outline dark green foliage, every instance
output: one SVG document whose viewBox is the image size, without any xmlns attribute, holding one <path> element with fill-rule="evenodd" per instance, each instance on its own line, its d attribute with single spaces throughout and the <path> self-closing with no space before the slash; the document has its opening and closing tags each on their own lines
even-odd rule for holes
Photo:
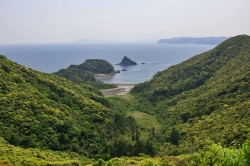
<svg viewBox="0 0 250 166">
<path fill-rule="evenodd" d="M 91 166 L 105 166 L 106 164 L 106 162 L 101 159 L 100 159 Z"/>
<path fill-rule="evenodd" d="M 124 117 L 124 115 L 120 114 L 115 114 L 114 117 L 114 131 L 111 130 L 107 130 L 107 132 L 116 132 L 113 134 L 115 138 L 113 139 L 115 140 L 114 144 L 108 145 L 105 148 L 105 153 L 108 154 L 112 154 L 110 155 L 114 157 L 129 156 L 137 156 L 140 154 L 138 153 L 143 153 L 151 155 L 155 155 L 155 149 L 153 145 L 152 141 L 149 140 L 146 142 L 140 139 L 140 130 L 136 124 L 134 118 L 130 117 Z M 129 140 L 124 140 L 121 136 L 121 135 L 125 136 L 127 135 L 131 136 Z"/>
<path fill-rule="evenodd" d="M 246 165 L 250 165 L 250 128 L 248 131 L 248 135 L 247 139 L 242 146 L 243 154 L 243 158 L 245 159 L 245 163 Z"/>
<path fill-rule="evenodd" d="M 98 89 L 108 89 L 115 88 L 118 86 L 111 84 L 107 84 L 96 80 L 93 73 L 88 71 L 74 68 L 69 68 L 65 69 L 62 69 L 57 72 L 54 73 L 52 73 L 65 78 L 75 83 L 82 84 L 88 84 Z"/>
<path fill-rule="evenodd" d="M 115 134 L 114 132 L 115 137 L 115 141 L 113 145 L 109 146 L 106 146 L 105 152 L 112 155 L 111 156 L 119 157 L 122 156 L 137 156 L 141 153 L 142 153 L 153 156 L 156 154 L 155 141 L 155 136 L 150 134 L 151 133 L 151 129 L 144 128 L 144 126 L 139 126 L 135 118 L 130 116 L 126 116 L 127 113 L 128 115 L 128 111 L 138 110 L 140 104 L 136 103 L 136 101 L 128 99 L 113 97 L 114 98 L 109 98 L 110 103 L 111 107 L 109 107 L 113 110 L 116 110 L 117 113 L 113 115 L 114 120 Z M 110 130 L 106 130 L 107 132 L 111 132 Z"/>
<path fill-rule="evenodd" d="M 176 145 L 178 145 L 178 142 L 180 138 L 179 132 L 175 129 L 177 128 L 173 128 L 171 133 L 169 141 L 173 144 Z"/>
<path fill-rule="evenodd" d="M 85 62 L 79 65 L 70 65 L 69 68 L 73 68 L 89 71 L 95 74 L 109 74 L 113 72 L 114 72 L 114 68 L 113 67 L 108 61 L 99 59 L 87 59 Z"/>
<path fill-rule="evenodd" d="M 93 73 L 85 70 L 82 70 L 74 68 L 69 68 L 65 69 L 62 69 L 55 73 L 53 73 L 59 76 L 65 77 L 66 79 L 76 83 L 83 83 L 87 81 L 95 81 L 95 78 Z"/>
<path fill-rule="evenodd" d="M 143 141 L 138 137 L 135 141 L 134 143 L 129 142 L 124 140 L 115 141 L 114 145 L 107 147 L 108 152 L 107 150 L 106 152 L 112 154 L 110 155 L 114 157 L 129 156 L 137 156 L 141 153 L 147 154 L 153 156 L 156 154 L 155 149 L 152 142 L 148 140 L 146 143 Z"/>
</svg>

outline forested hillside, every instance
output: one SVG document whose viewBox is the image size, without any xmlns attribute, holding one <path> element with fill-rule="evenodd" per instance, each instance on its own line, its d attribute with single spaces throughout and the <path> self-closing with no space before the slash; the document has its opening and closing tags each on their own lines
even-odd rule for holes
<svg viewBox="0 0 250 166">
<path fill-rule="evenodd" d="M 101 89 L 106 89 L 115 88 L 118 86 L 111 84 L 107 84 L 96 80 L 94 76 L 94 74 L 109 74 L 114 72 L 114 68 L 108 61 L 100 59 L 87 59 L 86 61 L 79 65 L 71 65 L 66 69 L 62 69 L 54 73 L 55 74 L 59 76 L 61 76 L 73 82 L 80 84 L 88 84 L 100 90 Z"/>
<path fill-rule="evenodd" d="M 66 79 L 78 84 L 88 84 L 100 90 L 103 89 L 109 89 L 118 87 L 116 85 L 104 83 L 99 81 L 95 79 L 94 75 L 95 74 L 91 72 L 86 70 L 74 68 L 68 68 L 66 69 L 62 69 L 52 74 L 55 74 L 62 77 L 66 78 Z"/>
<path fill-rule="evenodd" d="M 245 34 L 228 39 L 210 51 L 197 55 L 192 58 L 158 73 L 149 81 L 136 85 L 129 94 L 123 97 L 116 97 L 104 98 L 101 92 L 83 80 L 93 81 L 93 73 L 79 69 L 74 68 L 62 69 L 56 73 L 62 77 L 53 74 L 48 74 L 36 71 L 13 62 L 0 54 L 0 165 L 97 165 L 170 165 L 186 166 L 213 165 L 250 165 L 250 129 L 247 135 L 250 124 L 250 37 Z"/>
<path fill-rule="evenodd" d="M 108 61 L 100 59 L 87 59 L 86 61 L 79 65 L 70 65 L 69 68 L 73 68 L 89 71 L 95 74 L 109 74 L 113 72 L 114 72 L 114 68 Z"/>
<path fill-rule="evenodd" d="M 126 117 L 124 113 L 111 110 L 109 101 L 103 97 L 100 91 L 87 84 L 76 84 L 61 77 L 55 75 L 42 73 L 25 67 L 11 61 L 2 55 L 0 56 L 0 135 L 11 144 L 17 146 L 56 150 L 76 152 L 87 157 L 92 157 L 97 158 L 102 157 L 108 159 L 111 157 L 126 155 L 137 155 L 141 152 L 145 153 L 145 149 L 138 149 L 132 153 L 129 149 L 121 151 L 117 150 L 124 144 L 136 149 L 136 143 L 140 143 L 141 148 L 143 146 L 137 134 L 140 130 L 135 123 L 133 118 Z M 133 134 L 137 136 L 133 142 L 132 138 Z M 126 136 L 131 138 L 124 140 L 121 138 Z"/>
<path fill-rule="evenodd" d="M 131 93 L 135 94 L 141 102 L 149 103 L 154 106 L 152 110 L 146 110 L 153 115 L 157 116 L 164 126 L 161 131 L 163 136 L 161 140 L 166 140 L 166 150 L 169 143 L 177 145 L 174 154 L 187 153 L 201 149 L 205 144 L 206 140 L 212 140 L 225 146 L 236 146 L 241 145 L 246 138 L 247 129 L 250 124 L 250 115 L 249 111 L 250 105 L 250 88 L 249 84 L 250 80 L 250 37 L 246 35 L 241 35 L 228 39 L 213 49 L 209 51 L 193 57 L 188 60 L 157 73 L 151 80 L 136 86 L 132 89 Z"/>
</svg>

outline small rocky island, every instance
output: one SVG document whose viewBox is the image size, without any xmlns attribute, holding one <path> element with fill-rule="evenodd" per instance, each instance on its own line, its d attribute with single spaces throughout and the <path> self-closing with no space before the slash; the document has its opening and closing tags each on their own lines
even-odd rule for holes
<svg viewBox="0 0 250 166">
<path fill-rule="evenodd" d="M 127 66 L 132 65 L 136 65 L 138 64 L 127 57 L 125 55 L 124 57 L 120 63 L 119 63 L 115 65 Z"/>
</svg>

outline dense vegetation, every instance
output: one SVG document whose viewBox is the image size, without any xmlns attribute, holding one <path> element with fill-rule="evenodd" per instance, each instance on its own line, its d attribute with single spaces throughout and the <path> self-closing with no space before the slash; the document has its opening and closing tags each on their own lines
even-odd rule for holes
<svg viewBox="0 0 250 166">
<path fill-rule="evenodd" d="M 95 74 L 112 74 L 110 73 L 114 72 L 114 68 L 108 61 L 99 59 L 87 59 L 86 61 L 79 65 L 70 65 L 69 68 L 73 68 L 89 71 Z"/>
<path fill-rule="evenodd" d="M 87 83 L 93 81 L 93 73 L 73 68 L 63 69 L 56 74 L 64 77 L 39 72 L 17 64 L 0 55 L 0 165 L 87 165 L 143 165 L 147 166 L 156 165 L 214 165 L 250 165 L 250 131 L 247 137 L 247 131 L 250 125 L 250 85 L 250 36 L 240 35 L 227 40 L 213 49 L 163 71 L 157 73 L 152 80 L 137 85 L 131 90 L 131 94 L 121 97 L 104 98 L 100 91 Z"/>
<path fill-rule="evenodd" d="M 174 166 L 203 166 L 214 165 L 237 166 L 248 166 L 250 163 L 250 132 L 248 138 L 244 143 L 242 147 L 232 149 L 223 147 L 212 142 L 208 142 L 205 150 L 189 155 L 172 156 L 156 157 L 152 158 L 149 156 L 142 154 L 136 157 L 127 157 L 113 158 L 108 161 L 105 161 L 101 159 L 95 162 L 73 152 L 59 152 L 47 150 L 47 151 L 32 148 L 28 149 L 19 148 L 8 144 L 4 139 L 0 137 L 0 165 L 8 166 L 15 165 L 21 165 L 28 166 L 33 165 L 56 166 L 82 165 L 101 166 L 111 166 L 115 165 L 124 166 L 134 166 L 132 165 L 151 166 L 165 165 Z"/>
<path fill-rule="evenodd" d="M 250 165 L 250 132 L 248 132 L 248 138 L 241 147 L 235 148 L 226 148 L 220 145 L 214 144 L 216 143 L 209 142 L 204 151 L 199 152 L 193 154 L 189 156 L 188 160 L 185 165 L 192 166 L 199 166 L 216 165 L 235 166 L 246 166 Z"/>
<path fill-rule="evenodd" d="M 78 84 L 88 84 L 100 90 L 103 89 L 108 89 L 114 88 L 118 87 L 112 84 L 109 84 L 98 81 L 96 81 L 96 80 L 93 73 L 89 71 L 84 70 L 75 68 L 68 68 L 66 69 L 62 69 L 54 73 L 55 74 L 62 77 L 66 78 L 66 79 Z"/>
<path fill-rule="evenodd" d="M 110 109 L 110 102 L 102 96 L 101 92 L 91 86 L 84 84 L 76 84 L 61 77 L 54 75 L 42 73 L 17 64 L 0 55 L 0 73 L 1 77 L 0 82 L 0 135 L 12 145 L 35 148 L 68 151 L 76 152 L 85 156 L 97 158 L 102 157 L 107 159 L 111 157 L 126 155 L 137 155 L 142 152 L 146 152 L 145 145 L 140 139 L 138 134 L 140 130 L 135 123 L 133 118 L 127 117 L 121 112 Z M 130 140 L 122 140 L 119 135 L 129 136 Z M 139 149 L 132 153 L 129 148 Z M 136 140 L 132 140 L 132 133 L 136 136 Z M 119 151 L 118 148 L 125 147 L 123 151 Z"/>
<path fill-rule="evenodd" d="M 177 65 L 173 66 L 166 70 L 158 73 L 154 76 L 152 80 L 145 82 L 134 87 L 131 92 L 139 97 L 138 99 L 155 107 L 147 112 L 158 117 L 159 121 L 165 126 L 161 128 L 162 137 L 162 141 L 172 142 L 178 146 L 173 152 L 167 151 L 165 153 L 175 154 L 188 153 L 204 148 L 206 140 L 210 139 L 224 146 L 234 146 L 243 143 L 246 138 L 247 129 L 250 124 L 249 120 L 250 116 L 249 111 L 250 72 L 249 68 L 250 64 L 250 37 L 246 35 L 240 35 L 227 40 L 208 52 L 203 53 Z M 174 128 L 180 136 L 176 142 L 171 141 L 171 134 Z M 166 147 L 169 147 L 168 143 L 165 143 Z"/>
<path fill-rule="evenodd" d="M 74 68 L 68 68 L 66 69 L 62 69 L 54 73 L 55 74 L 59 76 L 65 77 L 67 80 L 71 80 L 72 82 L 79 83 L 83 83 L 87 81 L 95 81 L 95 78 L 93 73 L 88 71 Z"/>
<path fill-rule="evenodd" d="M 63 152 L 47 150 L 40 150 L 36 148 L 32 148 L 26 149 L 20 147 L 16 147 L 12 145 L 11 145 L 1 137 L 0 138 L 0 165 L 2 166 L 23 165 L 29 166 L 38 165 L 55 165 L 59 166 L 66 165 L 82 165 L 86 164 L 93 163 L 92 161 L 85 158 L 85 157 L 81 156 L 76 153 L 72 152 Z"/>
</svg>

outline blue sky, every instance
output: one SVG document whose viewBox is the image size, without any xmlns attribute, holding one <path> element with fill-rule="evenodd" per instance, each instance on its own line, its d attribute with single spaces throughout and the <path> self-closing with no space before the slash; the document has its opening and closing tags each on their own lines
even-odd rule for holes
<svg viewBox="0 0 250 166">
<path fill-rule="evenodd" d="M 191 37 L 222 36 L 233 36 L 241 34 L 246 34 L 250 35 L 250 25 L 249 21 L 250 15 L 250 0 L 0 0 L 0 44 L 11 43 L 54 43 L 69 42 L 81 39 L 123 41 L 160 38 L 166 38 L 186 36 Z"/>
</svg>

